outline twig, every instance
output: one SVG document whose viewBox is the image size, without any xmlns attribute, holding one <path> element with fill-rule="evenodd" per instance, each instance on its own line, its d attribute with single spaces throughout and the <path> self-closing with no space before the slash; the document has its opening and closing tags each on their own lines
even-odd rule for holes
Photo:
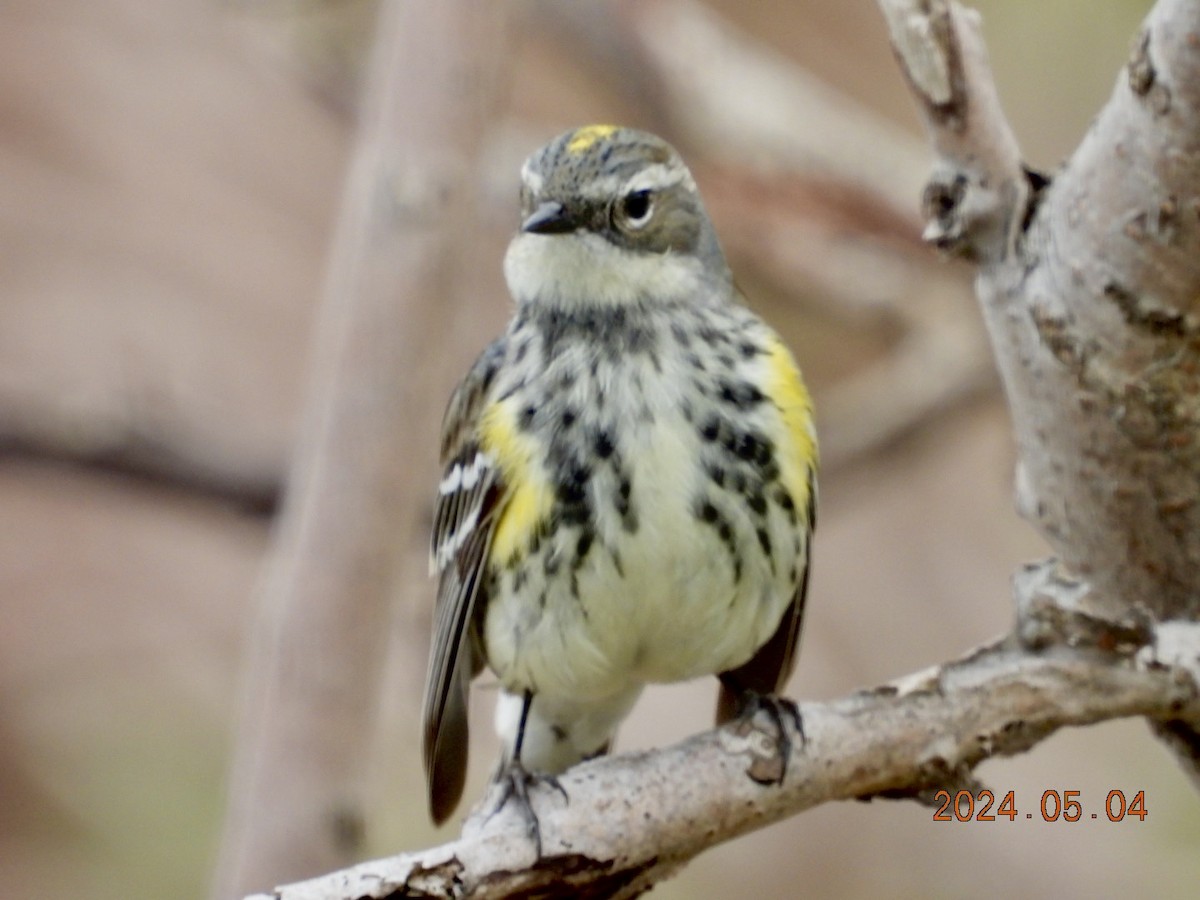
<svg viewBox="0 0 1200 900">
<path fill-rule="evenodd" d="M 1016 140 L 1003 113 L 989 67 L 978 14 L 950 0 L 878 0 L 888 24 L 894 50 L 916 98 L 937 157 L 934 172 L 925 189 L 926 239 L 944 249 L 982 260 L 997 259 L 1009 249 L 1025 208 L 1029 191 Z"/>
</svg>

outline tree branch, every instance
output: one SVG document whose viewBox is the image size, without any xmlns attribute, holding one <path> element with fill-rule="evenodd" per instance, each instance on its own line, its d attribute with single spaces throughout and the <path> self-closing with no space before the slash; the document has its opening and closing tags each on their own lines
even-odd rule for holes
<svg viewBox="0 0 1200 900">
<path fill-rule="evenodd" d="M 447 342 L 436 340 L 467 301 L 453 290 L 462 250 L 468 248 L 480 148 L 503 72 L 506 6 L 448 2 L 432 5 L 399 3 L 382 6 L 360 130 L 333 247 L 306 417 L 260 595 L 262 615 L 252 651 L 221 859 L 213 895 L 221 900 L 288 878 L 323 871 L 358 858 L 363 829 L 363 796 L 397 581 L 415 543 L 425 544 L 420 512 L 427 508 L 426 490 L 437 478 L 425 438 L 436 431 L 437 407 L 428 398 L 441 395 L 440 367 L 448 365 Z"/>
<path fill-rule="evenodd" d="M 931 242 L 980 262 L 976 285 L 1010 406 L 1019 447 L 1018 507 L 1058 550 L 1064 575 L 1075 582 L 1074 608 L 1097 623 L 1200 618 L 1200 342 L 1200 39 L 1200 6 L 1186 0 L 1160 0 L 1148 16 L 1114 94 L 1063 171 L 1048 183 L 1024 171 L 988 73 L 977 16 L 946 0 L 879 0 L 939 158 L 925 196 Z M 1200 719 L 1158 727 L 1193 779 L 1200 785 Z"/>
<path fill-rule="evenodd" d="M 1150 13 L 1127 72 L 1077 152 L 1048 188 L 1027 179 L 988 75 L 976 16 L 953 3 L 882 0 L 899 58 L 912 85 L 939 157 L 926 197 L 931 241 L 981 261 L 977 287 L 1013 413 L 1022 467 L 1017 490 L 1023 513 L 1043 531 L 1070 569 L 1090 582 L 1085 604 L 1119 619 L 1128 603 L 1142 606 L 1156 617 L 1200 615 L 1200 375 L 1200 211 L 1195 200 L 1200 178 L 1200 7 L 1185 0 L 1162 0 Z"/>
<path fill-rule="evenodd" d="M 1000 257 L 1008 248 L 1029 194 L 1016 140 L 1003 114 L 989 69 L 978 13 L 946 0 L 878 0 L 886 19 L 894 50 L 916 98 L 937 157 L 936 167 L 925 189 L 926 239 L 943 249 L 984 260 Z"/>
<path fill-rule="evenodd" d="M 470 815 L 461 840 L 429 850 L 380 860 L 256 896 L 253 900 L 340 900 L 401 897 L 492 898 L 518 896 L 633 897 L 709 847 L 828 801 L 858 798 L 923 795 L 938 787 L 971 784 L 970 771 L 986 758 L 1022 753 L 1062 727 L 1084 725 L 1120 716 L 1143 715 L 1164 721 L 1200 712 L 1200 623 L 1173 623 L 1140 633 L 1145 642 L 1127 642 L 1111 653 L 1068 647 L 1069 630 L 1043 629 L 1042 650 L 1030 650 L 1009 637 L 940 666 L 831 702 L 802 706 L 805 741 L 796 740 L 783 786 L 763 786 L 749 777 L 756 765 L 771 764 L 775 746 L 767 731 L 733 725 L 703 733 L 668 748 L 595 760 L 570 769 L 560 780 L 569 800 L 550 789 L 536 791 L 533 798 L 541 822 L 544 856 L 537 861 L 521 816 L 508 808 L 488 819 L 496 794 L 489 795 Z M 1071 592 L 1035 578 L 1042 601 Z M 1037 798 L 1017 798 L 1020 805 Z"/>
<path fill-rule="evenodd" d="M 1072 159 L 1046 191 L 1017 254 L 996 270 L 981 273 L 980 292 L 1002 365 L 1020 443 L 1026 513 L 1054 545 L 1068 567 L 1090 583 L 1090 606 L 1120 611 L 1131 602 L 1157 618 L 1200 616 L 1200 297 L 1200 8 L 1187 0 L 1161 0 L 1148 18 L 1125 76 Z"/>
</svg>

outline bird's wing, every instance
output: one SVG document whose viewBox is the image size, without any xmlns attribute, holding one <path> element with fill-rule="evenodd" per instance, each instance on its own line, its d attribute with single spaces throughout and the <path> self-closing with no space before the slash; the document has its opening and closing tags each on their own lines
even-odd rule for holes
<svg viewBox="0 0 1200 900">
<path fill-rule="evenodd" d="M 740 696 L 748 692 L 764 695 L 779 693 L 794 670 L 808 587 L 813 533 L 816 523 L 816 486 L 817 447 L 811 419 L 811 402 L 795 363 L 780 340 L 774 336 L 768 346 L 774 384 L 768 394 L 772 396 L 781 414 L 783 430 L 788 436 L 787 449 L 780 448 L 787 457 L 783 460 L 784 482 L 805 519 L 799 525 L 805 530 L 804 557 L 795 593 L 772 637 L 743 665 L 720 675 L 721 684 L 716 716 L 718 724 L 731 720 L 738 714 Z"/>
<path fill-rule="evenodd" d="M 738 715 L 740 698 L 746 691 L 762 695 L 774 695 L 781 691 L 794 670 L 805 608 L 811 561 L 812 534 L 815 527 L 816 507 L 816 492 L 815 473 L 810 469 L 808 500 L 805 512 L 809 534 L 805 542 L 805 556 L 797 588 L 773 636 L 743 665 L 720 675 L 721 683 L 717 707 L 716 720 L 718 725 L 733 719 Z"/>
<path fill-rule="evenodd" d="M 502 338 L 485 350 L 451 397 L 443 422 L 441 456 L 444 470 L 436 502 L 431 549 L 431 569 L 439 575 L 434 631 L 423 707 L 424 757 L 431 815 L 438 824 L 450 815 L 461 797 L 466 773 L 468 741 L 467 703 L 469 682 L 484 664 L 477 636 L 472 634 L 477 619 L 485 568 L 495 526 L 495 515 L 505 488 L 492 458 L 479 447 L 478 426 L 494 377 L 505 352 Z"/>
</svg>

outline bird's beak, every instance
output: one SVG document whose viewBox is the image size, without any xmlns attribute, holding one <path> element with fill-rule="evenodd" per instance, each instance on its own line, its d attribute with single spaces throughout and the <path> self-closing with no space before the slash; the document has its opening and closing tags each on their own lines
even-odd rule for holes
<svg viewBox="0 0 1200 900">
<path fill-rule="evenodd" d="M 546 234 L 559 234 L 566 233 L 576 230 L 579 226 L 575 219 L 566 206 L 556 201 L 543 201 L 523 222 L 520 230 L 527 233 Z"/>
</svg>

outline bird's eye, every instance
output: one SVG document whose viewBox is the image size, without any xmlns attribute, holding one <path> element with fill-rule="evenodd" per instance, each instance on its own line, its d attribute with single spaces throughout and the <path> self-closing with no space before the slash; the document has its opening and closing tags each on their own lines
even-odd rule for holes
<svg viewBox="0 0 1200 900">
<path fill-rule="evenodd" d="M 636 230 L 646 226 L 653 212 L 653 199 L 652 192 L 648 190 L 638 190 L 628 194 L 619 201 L 619 223 L 627 229 Z"/>
</svg>

